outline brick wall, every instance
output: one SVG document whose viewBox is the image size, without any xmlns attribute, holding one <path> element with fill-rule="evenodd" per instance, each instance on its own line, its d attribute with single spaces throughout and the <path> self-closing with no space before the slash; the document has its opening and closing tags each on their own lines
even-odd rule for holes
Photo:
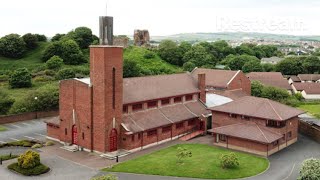
<svg viewBox="0 0 320 180">
<path fill-rule="evenodd" d="M 311 138 L 319 143 L 320 143 L 320 127 L 316 126 L 313 126 L 305 122 L 301 121 L 299 121 L 299 132 L 307 136 L 311 137 Z"/>
<path fill-rule="evenodd" d="M 1 116 L 0 117 L 0 124 L 11 123 L 16 122 L 29 120 L 41 118 L 50 117 L 58 116 L 59 112 L 60 111 L 46 111 L 42 112 L 29 112 L 15 115 Z"/>
<path fill-rule="evenodd" d="M 243 88 L 241 89 L 250 95 L 251 95 L 251 83 L 250 81 L 241 70 L 237 75 L 230 83 L 227 88 L 229 90 L 238 89 Z"/>
</svg>

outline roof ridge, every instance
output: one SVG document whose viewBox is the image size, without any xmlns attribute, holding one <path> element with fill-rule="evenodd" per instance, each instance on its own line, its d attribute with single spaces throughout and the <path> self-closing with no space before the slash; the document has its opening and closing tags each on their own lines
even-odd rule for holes
<svg viewBox="0 0 320 180">
<path fill-rule="evenodd" d="M 188 108 L 185 104 L 186 103 L 182 103 L 182 104 L 187 110 L 188 111 L 195 116 L 198 117 L 198 115 L 197 115 Z"/>
<path fill-rule="evenodd" d="M 240 70 L 238 70 L 234 75 L 228 82 L 227 85 L 229 85 L 233 80 L 240 72 Z"/>
<path fill-rule="evenodd" d="M 172 123 L 175 123 L 170 119 L 162 112 L 161 108 L 158 108 L 158 109 L 163 116 L 169 121 Z"/>
<path fill-rule="evenodd" d="M 145 131 L 145 129 L 144 129 L 135 122 L 135 121 L 131 116 L 131 114 L 128 114 L 129 119 L 138 127 L 143 131 Z"/>
<path fill-rule="evenodd" d="M 267 141 L 267 142 L 271 142 L 269 140 L 265 135 L 258 125 L 255 123 L 255 124 L 259 130 L 262 134 L 263 136 Z"/>
<path fill-rule="evenodd" d="M 212 129 L 216 129 L 225 128 L 231 126 L 245 124 L 243 123 L 234 123 L 236 124 L 231 124 L 224 126 L 222 126 L 214 128 Z"/>
<path fill-rule="evenodd" d="M 273 110 L 280 119 L 280 120 L 284 120 L 283 119 L 278 113 L 270 102 L 270 100 L 268 98 L 267 101 Z"/>
</svg>

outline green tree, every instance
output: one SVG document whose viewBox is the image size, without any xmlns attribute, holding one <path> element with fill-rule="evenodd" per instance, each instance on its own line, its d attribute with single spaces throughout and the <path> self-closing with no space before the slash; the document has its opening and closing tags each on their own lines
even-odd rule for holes
<svg viewBox="0 0 320 180">
<path fill-rule="evenodd" d="M 36 152 L 29 150 L 27 151 L 23 154 L 18 157 L 18 166 L 24 169 L 29 169 L 33 168 L 38 165 L 40 165 L 40 154 Z"/>
<path fill-rule="evenodd" d="M 263 71 L 263 69 L 261 63 L 259 59 L 255 59 L 257 60 L 252 60 L 248 61 L 243 65 L 242 70 L 244 73 L 255 72 L 259 72 Z"/>
<path fill-rule="evenodd" d="M 180 51 L 178 46 L 176 42 L 169 40 L 163 40 L 159 45 L 158 49 L 158 53 L 161 58 L 167 62 L 171 64 L 178 65 L 178 66 L 182 66 L 184 62 L 182 57 L 183 55 L 181 51 Z"/>
<path fill-rule="evenodd" d="M 26 51 L 26 44 L 22 38 L 17 34 L 10 34 L 5 36 L 0 39 L 0 54 L 6 57 L 13 58 L 19 58 L 23 57 L 23 56 Z"/>
<path fill-rule="evenodd" d="M 221 167 L 225 169 L 226 168 L 235 168 L 239 166 L 240 164 L 239 160 L 235 153 L 232 152 L 232 153 L 222 155 L 220 158 L 220 161 Z"/>
<path fill-rule="evenodd" d="M 58 56 L 55 55 L 51 57 L 46 63 L 47 68 L 50 69 L 60 69 L 62 67 L 63 63 L 63 59 L 62 59 Z"/>
<path fill-rule="evenodd" d="M 60 34 L 58 33 L 54 35 L 51 39 L 52 42 L 59 41 L 60 41 L 62 37 L 66 36 L 66 34 Z"/>
<path fill-rule="evenodd" d="M 192 44 L 186 41 L 184 41 L 180 43 L 178 48 L 179 50 L 182 54 L 183 55 L 191 49 L 192 45 Z"/>
<path fill-rule="evenodd" d="M 300 170 L 300 175 L 298 179 L 299 180 L 319 180 L 320 178 L 320 159 L 311 158 L 303 161 L 302 166 Z"/>
<path fill-rule="evenodd" d="M 231 54 L 236 54 L 235 48 L 234 50 L 226 41 L 223 40 L 219 40 L 221 41 L 216 41 L 212 43 L 212 47 L 214 52 L 216 52 L 216 55 L 215 56 L 220 60 L 224 59 L 226 57 Z"/>
<path fill-rule="evenodd" d="M 266 72 L 271 72 L 275 71 L 275 65 L 274 65 L 270 63 L 265 63 L 263 64 L 262 65 L 263 71 Z"/>
<path fill-rule="evenodd" d="M 194 63 L 189 61 L 189 62 L 184 63 L 183 65 L 183 69 L 184 71 L 188 71 L 191 72 L 196 66 Z"/>
<path fill-rule="evenodd" d="M 67 68 L 59 70 L 56 76 L 56 79 L 60 80 L 74 78 L 76 77 L 76 73 L 75 73 L 74 69 L 70 68 Z"/>
<path fill-rule="evenodd" d="M 242 55 L 228 55 L 221 63 L 228 66 L 231 70 L 242 70 L 242 68 L 245 64 L 247 62 L 259 61 L 255 56 L 251 56 L 246 54 Z"/>
<path fill-rule="evenodd" d="M 132 60 L 124 59 L 123 72 L 123 76 L 124 78 L 131 77 L 136 77 L 140 76 L 140 74 L 141 68 L 137 65 L 136 61 Z"/>
<path fill-rule="evenodd" d="M 290 94 L 287 91 L 287 90 L 279 88 L 268 86 L 267 86 L 263 88 L 261 95 L 261 97 L 267 98 L 273 100 L 280 102 L 284 101 L 289 98 Z"/>
<path fill-rule="evenodd" d="M 204 65 L 210 65 L 214 66 L 217 62 L 217 59 L 211 54 L 206 51 L 206 48 L 205 48 L 199 44 L 192 46 L 192 48 L 186 53 L 185 54 L 183 58 L 184 62 L 191 62 L 195 64 L 195 65 L 200 67 Z"/>
<path fill-rule="evenodd" d="M 34 34 L 36 35 L 39 42 L 46 42 L 47 41 L 47 37 L 44 35 L 38 34 Z"/>
<path fill-rule="evenodd" d="M 45 62 L 51 58 L 52 56 L 56 55 L 61 57 L 63 49 L 62 47 L 62 43 L 59 41 L 55 41 L 57 42 L 50 43 L 45 49 L 42 55 L 42 60 Z"/>
<path fill-rule="evenodd" d="M 262 84 L 258 81 L 252 81 L 251 84 L 251 95 L 257 97 L 262 97 L 262 92 L 264 88 L 263 84 Z"/>
<path fill-rule="evenodd" d="M 311 56 L 307 57 L 303 62 L 302 65 L 305 70 L 305 72 L 311 74 L 316 73 L 320 73 L 320 59 L 316 56 Z"/>
<path fill-rule="evenodd" d="M 242 44 L 241 45 L 236 47 L 235 49 L 238 54 L 241 55 L 245 54 L 248 55 L 254 56 L 256 55 L 253 49 L 252 48 L 256 45 L 248 44 L 244 44 L 246 43 Z"/>
<path fill-rule="evenodd" d="M 67 36 L 68 36 L 72 39 L 78 44 L 81 49 L 84 49 L 89 47 L 93 41 L 93 35 L 91 29 L 86 27 L 77 27 L 75 30 L 67 34 Z"/>
<path fill-rule="evenodd" d="M 8 94 L 2 91 L 0 91 L 0 115 L 4 115 L 8 113 L 9 109 L 10 109 L 14 102 L 14 99 L 10 97 L 9 96 Z"/>
<path fill-rule="evenodd" d="M 32 78 L 31 73 L 27 70 L 29 69 L 23 68 L 18 68 L 20 69 L 16 69 L 12 74 L 9 80 L 9 83 L 12 88 L 18 88 L 31 87 L 32 85 L 32 81 L 31 83 Z"/>
<path fill-rule="evenodd" d="M 192 157 L 192 152 L 187 149 L 182 147 L 178 147 L 177 150 L 176 157 L 177 155 L 177 162 L 179 163 L 183 163 L 183 159 L 185 159 L 187 157 Z"/>
<path fill-rule="evenodd" d="M 285 75 L 296 75 L 304 72 L 302 64 L 302 61 L 300 59 L 292 57 L 288 57 L 290 58 L 286 58 L 278 63 L 277 62 L 276 69 L 276 70 L 280 72 Z"/>
<path fill-rule="evenodd" d="M 22 37 L 25 43 L 26 43 L 26 47 L 29 49 L 35 49 L 38 45 L 38 39 L 36 35 L 29 33 L 26 34 L 22 36 Z"/>
</svg>

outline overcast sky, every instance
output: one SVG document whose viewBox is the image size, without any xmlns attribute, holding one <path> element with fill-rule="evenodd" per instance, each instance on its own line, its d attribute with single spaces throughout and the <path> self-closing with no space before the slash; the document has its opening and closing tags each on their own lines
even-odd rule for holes
<svg viewBox="0 0 320 180">
<path fill-rule="evenodd" d="M 304 35 L 320 35 L 320 0 L 255 0 L 0 0 L 0 36 L 11 33 L 24 34 L 28 32 L 44 34 L 50 37 L 57 33 L 65 33 L 79 26 L 86 26 L 92 29 L 95 34 L 98 34 L 98 16 L 106 14 L 106 3 L 108 3 L 108 15 L 114 16 L 114 33 L 118 35 L 122 34 L 129 35 L 133 34 L 134 29 L 149 29 L 151 36 L 162 35 L 168 35 L 180 33 L 205 32 L 237 31 L 256 32 L 263 32 L 279 34 Z"/>
</svg>

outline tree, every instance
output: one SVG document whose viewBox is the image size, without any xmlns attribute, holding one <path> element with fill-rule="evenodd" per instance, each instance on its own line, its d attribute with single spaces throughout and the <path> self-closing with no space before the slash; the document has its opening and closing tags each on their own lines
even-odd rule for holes
<svg viewBox="0 0 320 180">
<path fill-rule="evenodd" d="M 23 56 L 26 51 L 26 44 L 20 36 L 21 35 L 15 34 L 10 34 L 5 36 L 0 39 L 0 54 L 6 57 L 13 58 L 19 58 L 23 57 Z"/>
<path fill-rule="evenodd" d="M 262 84 L 258 81 L 252 81 L 251 84 L 251 95 L 257 97 L 262 97 L 262 92 L 264 88 L 263 84 Z"/>
<path fill-rule="evenodd" d="M 89 46 L 93 41 L 93 35 L 91 29 L 86 27 L 77 27 L 75 30 L 68 33 L 67 36 L 74 40 L 79 46 L 81 49 L 85 49 L 89 47 Z"/>
<path fill-rule="evenodd" d="M 198 44 L 193 46 L 192 47 L 187 53 L 186 52 L 183 58 L 184 62 L 190 62 L 194 63 L 197 66 L 210 65 L 214 66 L 217 62 L 217 60 L 212 54 L 208 53 L 204 47 Z"/>
<path fill-rule="evenodd" d="M 70 68 L 67 68 L 59 70 L 56 76 L 56 79 L 60 80 L 74 78 L 76 77 L 76 74 L 74 70 Z"/>
<path fill-rule="evenodd" d="M 38 34 L 34 34 L 36 35 L 39 42 L 46 42 L 47 41 L 47 37 L 44 35 Z"/>
<path fill-rule="evenodd" d="M 320 178 L 320 161 L 319 159 L 311 158 L 303 161 L 302 166 L 300 170 L 300 175 L 298 179 L 299 180 L 319 180 Z"/>
<path fill-rule="evenodd" d="M 230 46 L 229 45 L 226 41 L 222 40 L 218 41 L 216 41 L 212 43 L 213 50 L 216 52 L 216 57 L 220 60 L 224 59 L 226 57 L 231 54 L 236 54 L 235 50 Z"/>
<path fill-rule="evenodd" d="M 261 97 L 267 98 L 273 100 L 280 102 L 281 102 L 289 98 L 290 94 L 287 91 L 287 90 L 279 88 L 268 86 L 267 86 L 263 88 L 261 95 Z"/>
<path fill-rule="evenodd" d="M 176 42 L 169 40 L 163 40 L 159 45 L 158 49 L 158 53 L 161 58 L 167 62 L 171 64 L 178 65 L 178 66 L 182 66 L 184 62 L 182 58 L 183 55 L 181 51 L 180 51 Z"/>
<path fill-rule="evenodd" d="M 0 91 L 0 115 L 4 115 L 8 113 L 9 109 L 10 109 L 14 102 L 14 99 L 10 97 L 9 96 L 8 94 L 2 91 Z"/>
<path fill-rule="evenodd" d="M 58 33 L 54 35 L 51 39 L 52 42 L 59 41 L 60 41 L 62 37 L 66 36 L 66 34 L 60 34 Z"/>
<path fill-rule="evenodd" d="M 316 73 L 320 73 L 320 59 L 316 56 L 311 56 L 307 57 L 303 62 L 302 65 L 306 72 L 307 73 L 312 74 Z"/>
<path fill-rule="evenodd" d="M 40 154 L 36 152 L 29 150 L 27 151 L 23 154 L 18 157 L 18 166 L 24 169 L 29 169 L 33 168 L 38 165 L 40 165 Z"/>
<path fill-rule="evenodd" d="M 38 39 L 36 35 L 29 33 L 26 34 L 22 36 L 22 37 L 25 43 L 26 43 L 26 47 L 29 49 L 35 49 L 38 45 Z"/>
<path fill-rule="evenodd" d="M 29 69 L 23 68 L 18 68 L 20 69 L 16 69 L 12 74 L 9 80 L 9 83 L 12 88 L 18 88 L 31 87 L 32 85 L 32 81 L 31 83 L 32 78 L 31 73 L 27 70 Z"/>
<path fill-rule="evenodd" d="M 136 61 L 132 60 L 124 59 L 123 72 L 123 76 L 124 78 L 131 77 L 136 77 L 140 76 L 140 74 L 141 68 L 137 65 Z"/>
<path fill-rule="evenodd" d="M 251 60 L 246 62 L 242 68 L 242 70 L 244 73 L 255 72 L 259 72 L 263 71 L 263 69 L 261 65 L 261 63 L 259 59 L 255 59 L 257 60 Z"/>
<path fill-rule="evenodd" d="M 188 71 L 191 72 L 196 66 L 194 63 L 189 61 L 189 62 L 184 63 L 183 65 L 183 69 L 184 71 Z"/>
<path fill-rule="evenodd" d="M 259 61 L 255 56 L 252 56 L 244 54 L 245 55 L 228 55 L 221 63 L 228 66 L 231 70 L 242 70 L 242 68 L 245 64 L 246 62 Z"/>
<path fill-rule="evenodd" d="M 63 59 L 62 59 L 58 56 L 55 55 L 51 57 L 46 63 L 47 68 L 50 69 L 60 69 L 62 67 L 63 63 Z"/>
<path fill-rule="evenodd" d="M 263 71 L 266 72 L 271 72 L 275 71 L 275 65 L 274 65 L 270 63 L 265 63 L 263 64 L 262 65 Z"/>
<path fill-rule="evenodd" d="M 42 55 L 42 60 L 45 62 L 51 58 L 52 56 L 56 55 L 61 57 L 63 49 L 62 47 L 62 43 L 59 41 L 51 43 L 45 48 L 45 49 Z"/>
<path fill-rule="evenodd" d="M 235 49 L 238 54 L 241 55 L 245 54 L 248 55 L 255 56 L 255 53 L 253 49 L 252 48 L 256 45 L 248 44 L 244 44 L 246 43 L 242 44 L 241 45 L 236 47 Z"/>
<path fill-rule="evenodd" d="M 187 157 L 192 157 L 192 152 L 188 150 L 187 149 L 182 147 L 178 147 L 177 149 L 177 153 L 176 155 L 178 159 L 177 162 L 179 163 L 183 163 L 183 159 L 185 159 Z"/>
<path fill-rule="evenodd" d="M 290 58 L 285 58 L 285 59 L 276 64 L 276 70 L 281 72 L 282 74 L 287 75 L 296 75 L 304 72 L 302 64 L 302 62 L 299 58 L 289 57 Z"/>
<path fill-rule="evenodd" d="M 183 55 L 191 49 L 192 45 L 191 43 L 184 41 L 180 43 L 178 48 L 179 50 L 182 54 Z"/>
<path fill-rule="evenodd" d="M 225 169 L 226 168 L 235 168 L 239 166 L 240 165 L 239 160 L 235 153 L 232 152 L 232 153 L 222 155 L 220 158 L 220 161 L 221 167 Z"/>
</svg>

